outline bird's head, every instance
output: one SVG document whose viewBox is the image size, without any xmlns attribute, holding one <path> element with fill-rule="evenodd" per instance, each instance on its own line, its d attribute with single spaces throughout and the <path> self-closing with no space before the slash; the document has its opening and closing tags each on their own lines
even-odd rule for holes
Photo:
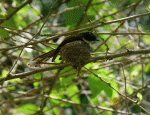
<svg viewBox="0 0 150 115">
<path fill-rule="evenodd" d="M 83 32 L 85 33 L 81 33 L 77 36 L 79 36 L 85 41 L 91 42 L 94 41 L 99 41 L 93 33 L 89 32 Z"/>
</svg>

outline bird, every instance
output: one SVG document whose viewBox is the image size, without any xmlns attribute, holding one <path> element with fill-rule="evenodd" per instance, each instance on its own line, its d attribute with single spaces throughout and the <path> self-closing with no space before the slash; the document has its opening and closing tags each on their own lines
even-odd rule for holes
<svg viewBox="0 0 150 115">
<path fill-rule="evenodd" d="M 36 65 L 41 64 L 41 63 L 46 61 L 51 58 L 52 58 L 52 63 L 55 60 L 58 55 L 62 56 L 59 59 L 66 62 L 67 63 L 71 63 L 72 67 L 77 71 L 77 76 L 79 76 L 80 71 L 82 67 L 86 65 L 87 61 L 91 59 L 90 50 L 91 49 L 89 44 L 93 41 L 99 41 L 96 37 L 92 32 L 84 32 L 76 35 L 70 36 L 63 40 L 61 44 L 55 49 L 43 54 L 36 58 L 31 61 L 33 62 L 32 64 L 36 66 Z"/>
</svg>

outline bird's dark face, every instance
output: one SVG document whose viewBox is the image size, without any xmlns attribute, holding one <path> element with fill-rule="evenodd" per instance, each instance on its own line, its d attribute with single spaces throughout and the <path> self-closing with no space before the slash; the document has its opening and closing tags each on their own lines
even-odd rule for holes
<svg viewBox="0 0 150 115">
<path fill-rule="evenodd" d="M 89 32 L 84 32 L 86 33 L 81 33 L 78 35 L 88 41 L 99 41 L 95 36 L 93 33 Z"/>
</svg>

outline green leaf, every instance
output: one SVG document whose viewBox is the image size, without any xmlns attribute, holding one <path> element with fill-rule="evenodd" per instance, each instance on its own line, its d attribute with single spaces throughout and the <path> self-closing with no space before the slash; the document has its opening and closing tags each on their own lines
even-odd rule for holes
<svg viewBox="0 0 150 115">
<path fill-rule="evenodd" d="M 70 84 L 75 77 L 75 75 L 71 75 L 73 76 L 70 76 L 66 78 L 60 78 L 61 84 L 61 86 L 68 85 Z"/>
<path fill-rule="evenodd" d="M 72 0 L 67 3 L 68 7 L 68 8 L 78 6 L 78 1 L 76 0 Z"/>
<path fill-rule="evenodd" d="M 77 94 L 79 91 L 78 87 L 76 85 L 72 85 L 67 88 L 67 94 L 68 94 L 68 97 L 72 97 L 71 99 L 74 102 L 78 104 L 80 104 L 80 99 L 79 99 L 79 95 Z M 75 96 L 73 96 L 74 94 Z M 76 94 L 76 95 L 75 95 Z M 73 96 L 73 97 L 72 96 Z"/>
<path fill-rule="evenodd" d="M 148 73 L 150 70 L 150 64 L 146 64 L 148 65 L 145 65 L 144 70 L 144 72 Z"/>
<path fill-rule="evenodd" d="M 33 104 L 29 103 L 30 104 L 26 104 L 21 106 L 16 109 L 17 112 L 20 113 L 29 114 L 33 114 L 37 111 L 39 107 L 38 107 Z"/>
<path fill-rule="evenodd" d="M 54 109 L 53 107 L 53 113 L 54 111 L 55 115 L 62 115 L 60 113 L 60 109 L 55 107 Z"/>
<path fill-rule="evenodd" d="M 34 79 L 41 79 L 41 73 L 37 73 L 33 75 L 34 77 Z"/>
<path fill-rule="evenodd" d="M 0 36 L 1 38 L 5 38 L 8 37 L 8 33 L 5 31 L 1 29 L 0 30 Z"/>
<path fill-rule="evenodd" d="M 40 86 L 40 82 L 35 82 L 34 81 L 33 86 L 36 87 Z"/>
<path fill-rule="evenodd" d="M 66 72 L 67 70 L 68 72 L 65 74 L 62 75 L 63 76 L 64 75 L 65 76 L 65 75 L 67 76 L 70 75 L 69 77 L 65 78 L 65 77 L 61 77 L 59 79 L 61 83 L 61 86 L 68 85 L 72 82 L 72 80 L 75 78 L 76 75 L 74 73 L 76 72 L 74 70 L 70 70 L 72 67 L 66 67 L 61 71 L 61 74 L 62 72 Z M 70 71 L 68 71 L 69 69 Z"/>
<path fill-rule="evenodd" d="M 112 115 L 112 112 L 110 111 L 105 111 L 100 115 Z"/>
<path fill-rule="evenodd" d="M 16 25 L 15 20 L 17 19 L 14 18 L 14 14 L 13 17 L 12 17 L 8 20 L 4 21 L 1 25 L 5 27 L 17 28 Z M 8 37 L 9 33 L 4 30 L 0 29 L 0 37 L 4 38 Z M 9 15 L 15 10 L 9 7 L 7 14 L 8 15 Z M 5 18 L 4 16 L 3 18 Z M 15 13 L 15 15 L 16 15 L 16 14 Z"/>
<path fill-rule="evenodd" d="M 127 91 L 130 96 L 133 92 L 134 91 L 133 88 L 129 87 L 128 86 Z"/>
<path fill-rule="evenodd" d="M 108 95 L 111 99 L 115 98 L 118 93 L 116 91 L 109 87 L 110 93 L 108 93 Z M 116 82 L 112 80 L 108 80 L 108 81 L 111 85 L 113 87 L 117 90 L 119 89 L 118 86 L 117 82 Z M 116 79 L 115 77 L 114 79 Z M 109 74 L 109 76 L 110 76 L 110 75 Z"/>
<path fill-rule="evenodd" d="M 9 27 L 16 28 L 16 25 L 14 15 L 10 18 L 10 19 L 6 21 L 1 24 L 2 26 Z M 7 14 L 8 13 L 7 15 L 9 15 L 15 10 L 9 7 Z M 15 15 L 16 15 L 16 14 L 15 13 Z"/>
<path fill-rule="evenodd" d="M 105 92 L 107 95 L 107 96 L 111 98 L 112 96 L 112 88 L 107 85 L 107 84 L 103 82 L 103 84 L 102 84 Z"/>
<path fill-rule="evenodd" d="M 78 9 L 74 10 L 68 11 L 65 13 L 65 24 L 67 25 L 71 25 L 72 28 L 75 27 L 80 20 L 83 14 L 83 13 L 82 9 Z"/>
<path fill-rule="evenodd" d="M 2 75 L 0 75 L 0 78 L 2 78 L 6 77 L 7 73 L 7 70 L 3 69 L 2 71 Z"/>
<path fill-rule="evenodd" d="M 83 18 L 82 23 L 84 24 L 89 22 L 90 19 L 91 21 L 95 20 L 95 16 L 93 15 L 88 15 L 89 21 L 86 16 Z M 90 26 L 90 25 L 89 24 L 89 26 Z M 87 27 L 87 26 L 86 25 L 86 27 Z"/>
<path fill-rule="evenodd" d="M 112 91 L 111 87 L 107 86 L 109 85 L 104 82 L 100 80 L 100 79 L 93 75 L 90 75 L 88 79 L 89 79 L 89 86 L 92 93 L 93 98 L 94 97 L 98 95 L 101 91 L 105 91 L 105 93 L 109 96 L 107 97 L 112 97 Z"/>
<path fill-rule="evenodd" d="M 69 103 L 61 103 L 61 101 L 58 100 L 57 99 L 64 99 L 66 97 L 64 96 L 64 88 L 62 88 L 58 90 L 53 90 L 52 93 L 50 94 L 50 97 L 53 97 L 56 98 L 56 99 L 49 98 L 49 100 L 52 106 L 55 106 L 55 105 L 60 104 L 61 107 L 69 107 L 70 105 Z M 61 103 L 61 104 L 60 103 Z"/>
<path fill-rule="evenodd" d="M 54 89 L 50 95 L 50 97 L 52 97 L 57 98 L 55 99 L 50 99 L 52 98 L 49 99 L 52 106 L 54 106 L 60 103 L 60 101 L 58 100 L 56 99 L 63 99 L 62 98 L 60 94 L 57 94 L 59 93 L 55 90 Z"/>
<path fill-rule="evenodd" d="M 104 89 L 102 88 L 104 84 L 100 79 L 92 75 L 90 75 L 88 79 L 89 81 L 89 86 L 92 93 L 92 96 L 95 97 Z"/>
<path fill-rule="evenodd" d="M 10 86 L 12 87 L 7 87 L 8 90 L 10 90 L 14 91 L 16 87 L 14 86 Z"/>
<path fill-rule="evenodd" d="M 146 44 L 150 45 L 150 41 L 149 36 L 145 35 L 144 37 L 143 35 L 143 40 Z"/>
<path fill-rule="evenodd" d="M 137 93 L 137 95 L 139 102 L 143 99 L 143 97 L 141 93 Z"/>
</svg>

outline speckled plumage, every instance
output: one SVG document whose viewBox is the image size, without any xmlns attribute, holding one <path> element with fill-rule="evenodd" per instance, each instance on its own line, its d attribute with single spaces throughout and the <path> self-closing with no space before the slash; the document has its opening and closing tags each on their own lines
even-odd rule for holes
<svg viewBox="0 0 150 115">
<path fill-rule="evenodd" d="M 52 62 L 53 61 L 56 59 L 57 55 L 60 55 L 63 61 L 65 61 L 67 63 L 71 63 L 73 68 L 77 70 L 77 76 L 79 76 L 79 73 L 81 69 L 86 63 L 86 61 L 90 59 L 91 57 L 90 53 L 90 49 L 89 42 L 92 41 L 97 41 L 96 37 L 90 32 L 83 32 L 85 33 L 76 34 L 78 35 L 71 36 L 67 38 L 63 41 L 62 42 L 57 48 L 46 53 L 36 58 L 32 61 L 30 65 L 32 65 L 39 66 L 37 65 L 41 64 L 46 61 L 50 58 L 52 58 Z"/>
<path fill-rule="evenodd" d="M 81 41 L 73 41 L 75 42 L 71 42 L 66 44 L 62 47 L 61 47 L 60 51 L 60 55 L 63 61 L 65 61 L 67 63 L 72 63 L 73 68 L 76 69 L 78 68 L 76 67 L 80 67 L 80 68 L 84 66 L 86 64 L 86 60 L 89 60 L 91 57 L 90 52 L 90 48 L 89 44 L 85 43 L 87 42 Z"/>
</svg>

